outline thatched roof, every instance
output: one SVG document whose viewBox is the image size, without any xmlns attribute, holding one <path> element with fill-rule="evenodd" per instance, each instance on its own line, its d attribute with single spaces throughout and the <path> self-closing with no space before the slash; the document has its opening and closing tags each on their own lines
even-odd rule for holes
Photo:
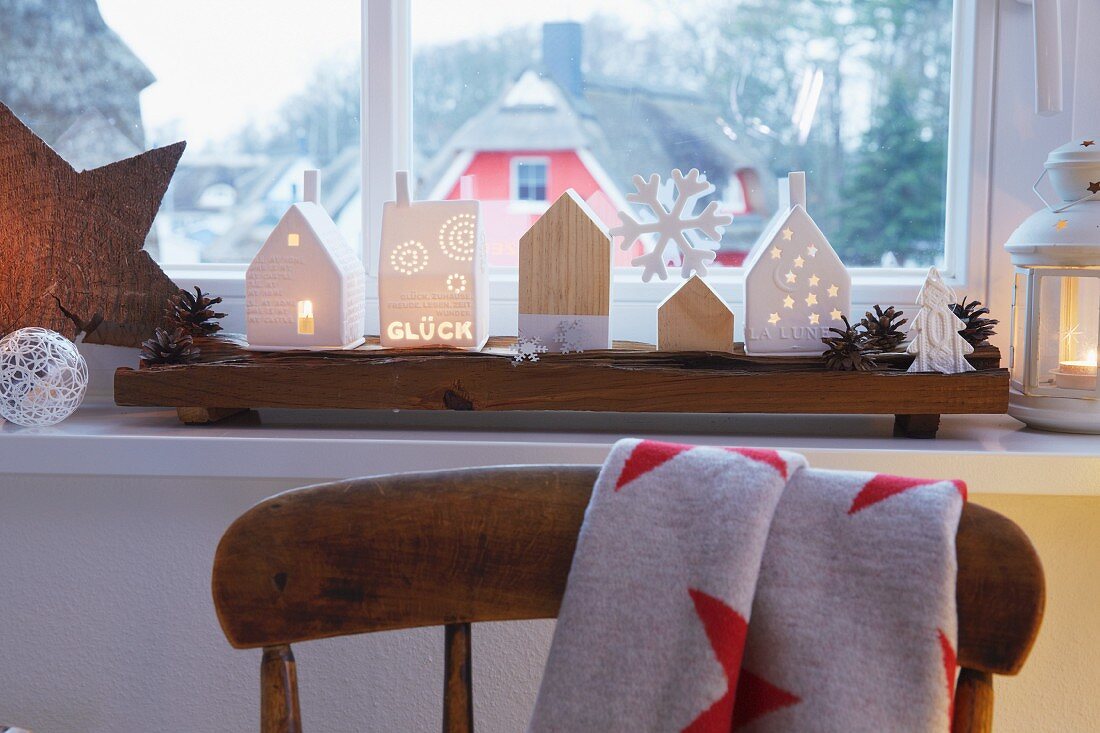
<svg viewBox="0 0 1100 733">
<path fill-rule="evenodd" d="M 52 144 L 86 113 L 95 110 L 141 149 L 145 148 L 138 93 L 156 80 L 151 72 L 104 22 L 96 0 L 0 0 L 0 100 L 6 104 L 43 139 Z"/>
</svg>

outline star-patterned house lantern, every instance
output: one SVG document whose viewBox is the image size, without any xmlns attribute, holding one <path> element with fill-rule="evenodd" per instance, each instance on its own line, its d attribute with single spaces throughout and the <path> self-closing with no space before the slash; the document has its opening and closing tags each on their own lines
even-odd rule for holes
<svg viewBox="0 0 1100 733">
<path fill-rule="evenodd" d="M 1082 136 L 1050 152 L 1044 168 L 1060 201 L 1050 203 L 1027 218 L 1005 243 L 1015 268 L 1009 365 L 1011 380 L 1009 414 L 1035 428 L 1063 431 L 1100 434 L 1100 381 L 1097 377 L 1100 342 L 1100 136 Z"/>
<path fill-rule="evenodd" d="M 382 346 L 391 347 L 444 345 L 476 350 L 483 347 L 488 337 L 488 271 L 479 201 L 473 200 L 411 202 L 407 172 L 397 172 L 396 200 L 385 204 L 383 212 L 379 274 L 379 308 Z"/>
<path fill-rule="evenodd" d="M 850 311 L 851 278 L 843 263 L 806 209 L 805 173 L 793 172 L 780 182 L 780 204 L 777 212 L 746 260 L 744 341 L 746 352 L 753 355 L 784 355 L 795 354 L 820 355 L 822 348 L 821 338 Z"/>
</svg>

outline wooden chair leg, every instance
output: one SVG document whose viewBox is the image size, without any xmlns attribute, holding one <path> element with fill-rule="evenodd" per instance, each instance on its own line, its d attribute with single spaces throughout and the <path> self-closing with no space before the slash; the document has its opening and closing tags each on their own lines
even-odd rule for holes
<svg viewBox="0 0 1100 733">
<path fill-rule="evenodd" d="M 992 733 L 993 704 L 994 699 L 991 673 L 963 668 L 959 675 L 955 697 L 952 729 L 952 733 Z"/>
<path fill-rule="evenodd" d="M 471 626 L 468 622 L 460 624 L 449 624 L 445 626 L 445 671 L 443 717 L 442 733 L 473 733 L 472 669 Z"/>
<path fill-rule="evenodd" d="M 289 644 L 264 648 L 261 666 L 261 733 L 302 733 L 301 723 L 296 672 L 296 664 Z"/>
</svg>

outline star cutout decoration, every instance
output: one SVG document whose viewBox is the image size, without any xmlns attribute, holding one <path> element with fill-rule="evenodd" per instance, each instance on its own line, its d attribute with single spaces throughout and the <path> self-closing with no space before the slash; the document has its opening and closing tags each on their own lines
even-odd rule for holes
<svg viewBox="0 0 1100 733">
<path fill-rule="evenodd" d="M 818 249 L 815 245 L 811 243 L 807 248 L 807 252 L 808 256 L 812 257 L 816 257 Z"/>
<path fill-rule="evenodd" d="M 777 246 L 773 246 L 770 251 L 771 257 L 773 259 L 777 259 L 781 258 L 782 254 L 782 250 Z"/>
<path fill-rule="evenodd" d="M 830 312 L 830 316 L 832 320 L 837 321 L 841 320 L 842 314 L 840 310 L 835 308 Z"/>
<path fill-rule="evenodd" d="M 1095 144 L 1094 140 L 1086 140 L 1081 143 L 1082 148 L 1083 147 L 1087 147 L 1091 146 Z"/>
<path fill-rule="evenodd" d="M 1068 225 L 1068 221 L 1064 219 L 1060 219 L 1062 220 L 1057 221 L 1053 228 L 1059 231 L 1064 230 Z"/>
<path fill-rule="evenodd" d="M 838 297 L 839 288 L 835 284 L 828 287 L 828 293 L 829 297 Z"/>
<path fill-rule="evenodd" d="M 809 316 L 809 322 L 813 325 L 818 325 L 820 321 L 820 317 L 818 313 L 811 313 Z"/>
<path fill-rule="evenodd" d="M 0 334 L 26 326 L 46 327 L 75 339 L 78 320 L 83 326 L 98 320 L 85 342 L 136 347 L 164 322 L 166 302 L 180 291 L 142 247 L 184 149 L 182 142 L 88 171 L 78 172 L 0 103 L 0 262 L 0 289 L 7 297 L 0 299 Z M 68 317 L 59 305 L 73 315 Z"/>
<path fill-rule="evenodd" d="M 783 229 L 781 233 L 782 233 L 784 240 L 789 241 L 792 239 L 794 232 L 788 227 Z"/>
<path fill-rule="evenodd" d="M 805 301 L 807 306 L 816 305 L 818 302 L 816 294 L 810 293 L 806 296 Z"/>
<path fill-rule="evenodd" d="M 785 276 L 787 283 L 796 283 L 797 279 L 797 275 L 793 273 L 790 269 Z"/>
<path fill-rule="evenodd" d="M 788 294 L 783 301 L 784 307 L 789 309 L 793 309 L 794 303 L 794 299 Z"/>
<path fill-rule="evenodd" d="M 809 278 L 809 285 L 812 287 L 817 287 L 821 279 L 815 274 Z"/>
<path fill-rule="evenodd" d="M 803 268 L 805 260 L 801 256 L 797 256 L 793 261 L 796 268 Z"/>
<path fill-rule="evenodd" d="M 769 317 L 768 322 L 772 325 L 776 325 L 780 322 L 780 317 L 778 313 L 771 313 Z"/>
<path fill-rule="evenodd" d="M 1096 193 L 1100 192 L 1100 182 L 1091 182 L 1087 188 L 1090 193 Z"/>
</svg>

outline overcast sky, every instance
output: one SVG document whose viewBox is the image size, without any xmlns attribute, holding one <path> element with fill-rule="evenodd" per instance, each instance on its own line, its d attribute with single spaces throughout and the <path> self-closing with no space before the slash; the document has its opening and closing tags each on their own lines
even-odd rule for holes
<svg viewBox="0 0 1100 733">
<path fill-rule="evenodd" d="M 252 119 L 261 121 L 287 97 L 305 85 L 316 63 L 330 57 L 352 57 L 360 46 L 360 0 L 188 0 L 184 3 L 161 0 L 99 0 L 103 17 L 154 73 L 159 81 L 141 95 L 145 123 L 149 132 L 175 127 L 163 137 L 186 137 L 196 149 L 232 134 Z M 596 12 L 612 14 L 628 8 L 634 23 L 639 22 L 639 1 L 627 3 L 597 0 L 413 0 L 413 44 L 446 42 L 496 32 L 505 28 L 566 19 L 584 20 Z M 161 145 L 171 140 L 157 139 L 149 141 Z"/>
</svg>

